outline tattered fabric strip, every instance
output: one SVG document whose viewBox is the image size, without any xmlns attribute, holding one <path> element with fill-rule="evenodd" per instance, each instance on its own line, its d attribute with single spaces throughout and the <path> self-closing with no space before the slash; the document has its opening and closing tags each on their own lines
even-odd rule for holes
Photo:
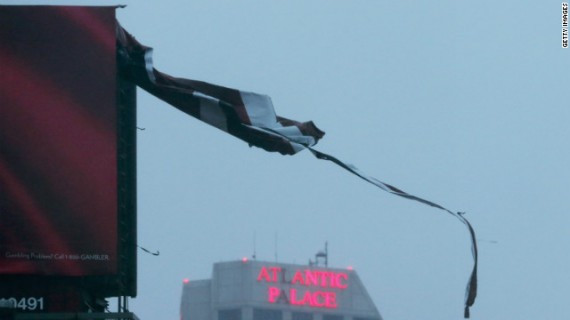
<svg viewBox="0 0 570 320">
<path fill-rule="evenodd" d="M 457 218 L 466 226 L 470 234 L 472 254 L 474 261 L 474 266 L 468 283 L 466 289 L 466 297 L 464 313 L 464 318 L 469 318 L 470 314 L 469 308 L 473 305 L 477 294 L 477 272 L 478 252 L 476 239 L 474 230 L 468 220 L 464 217 L 464 213 L 460 212 L 454 212 L 438 204 L 407 193 L 399 189 L 364 173 L 354 166 L 343 162 L 334 157 L 316 150 L 310 147 L 305 147 L 318 159 L 330 161 L 368 182 L 387 192 L 409 199 L 414 200 L 439 209 L 443 210 Z"/>
<path fill-rule="evenodd" d="M 270 97 L 250 92 L 246 92 L 198 81 L 173 77 L 160 72 L 152 66 L 152 49 L 139 43 L 119 25 L 117 25 L 118 63 L 121 75 L 147 91 L 182 111 L 194 117 L 243 140 L 251 146 L 256 146 L 266 150 L 292 155 L 307 148 L 318 159 L 330 161 L 366 181 L 387 192 L 443 210 L 460 220 L 467 228 L 471 237 L 474 266 L 466 289 L 465 318 L 469 318 L 469 309 L 474 303 L 477 292 L 477 265 L 478 257 L 475 233 L 471 225 L 462 213 L 452 211 L 436 203 L 414 196 L 364 173 L 357 168 L 334 157 L 311 148 L 325 135 L 311 122 L 300 122 L 276 116 Z"/>
</svg>

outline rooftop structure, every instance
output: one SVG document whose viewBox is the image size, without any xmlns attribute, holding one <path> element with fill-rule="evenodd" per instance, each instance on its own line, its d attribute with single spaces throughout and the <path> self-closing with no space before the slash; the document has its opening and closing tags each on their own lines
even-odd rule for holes
<svg viewBox="0 0 570 320">
<path fill-rule="evenodd" d="M 205 280 L 184 280 L 181 305 L 181 320 L 383 320 L 357 274 L 354 270 L 269 262 L 243 259 L 238 261 L 224 262 L 214 264 L 212 278 Z"/>
</svg>

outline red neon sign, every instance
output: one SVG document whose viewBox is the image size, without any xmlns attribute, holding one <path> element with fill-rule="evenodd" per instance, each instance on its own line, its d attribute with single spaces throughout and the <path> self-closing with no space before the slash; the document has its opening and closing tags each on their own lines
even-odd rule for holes
<svg viewBox="0 0 570 320">
<path fill-rule="evenodd" d="M 301 270 L 296 270 L 292 278 L 287 279 L 286 270 L 279 267 L 267 267 L 263 266 L 260 271 L 257 277 L 258 282 L 280 283 L 284 284 L 308 287 L 308 289 L 300 290 L 296 287 L 292 287 L 285 289 L 279 287 L 273 286 L 268 287 L 268 302 L 273 303 L 283 303 L 298 306 L 308 306 L 318 308 L 337 308 L 338 305 L 335 291 L 311 290 L 311 287 L 338 289 L 342 290 L 348 288 L 348 274 L 341 272 L 324 271 L 307 269 Z"/>
</svg>

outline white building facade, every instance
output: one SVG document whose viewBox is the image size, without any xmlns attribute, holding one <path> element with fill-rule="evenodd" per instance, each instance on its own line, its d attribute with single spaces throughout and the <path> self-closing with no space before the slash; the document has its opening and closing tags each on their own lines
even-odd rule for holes
<svg viewBox="0 0 570 320">
<path fill-rule="evenodd" d="M 189 280 L 184 282 L 181 305 L 181 320 L 382 320 L 381 316 L 355 271 L 352 270 L 258 261 L 245 260 L 239 261 L 225 262 L 214 264 L 212 279 L 204 280 Z"/>
</svg>

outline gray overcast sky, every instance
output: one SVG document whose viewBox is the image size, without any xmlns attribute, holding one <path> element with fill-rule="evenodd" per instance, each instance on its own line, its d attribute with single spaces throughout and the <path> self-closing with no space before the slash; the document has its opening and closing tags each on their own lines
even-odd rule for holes
<svg viewBox="0 0 570 320">
<path fill-rule="evenodd" d="M 271 95 L 278 114 L 297 120 L 313 120 L 327 134 L 316 148 L 347 161 L 383 181 L 457 211 L 466 211 L 480 241 L 479 297 L 471 311 L 473 319 L 567 319 L 570 260 L 569 204 L 570 156 L 568 145 L 570 49 L 561 48 L 561 1 L 498 1 L 246 0 L 141 1 L 125 0 L 127 8 L 116 10 L 121 24 L 144 44 L 155 48 L 154 65 L 165 73 Z M 330 266 L 354 266 L 385 319 L 462 319 L 465 287 L 472 265 L 468 233 L 460 222 L 444 212 L 385 193 L 329 163 L 314 159 L 307 151 L 292 157 L 267 153 L 188 116 L 139 89 L 138 98 L 138 125 L 147 129 L 138 133 L 138 217 L 139 245 L 162 252 L 157 258 L 139 251 L 139 295 L 129 306 L 142 319 L 178 319 L 182 279 L 210 278 L 212 263 L 252 255 L 254 233 L 259 260 L 305 263 L 329 240 Z M 110 1 L 5 1 L 1 4 L 118 4 Z"/>
</svg>

